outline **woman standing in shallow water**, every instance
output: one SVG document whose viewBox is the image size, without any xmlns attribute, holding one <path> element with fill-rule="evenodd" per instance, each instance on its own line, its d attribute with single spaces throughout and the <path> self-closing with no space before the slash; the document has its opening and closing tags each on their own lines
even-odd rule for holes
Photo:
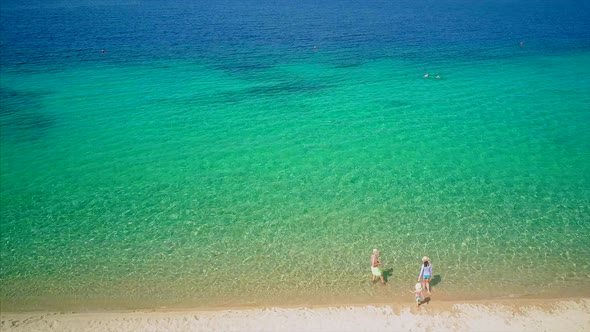
<svg viewBox="0 0 590 332">
<path fill-rule="evenodd" d="M 371 269 L 373 277 L 372 276 L 372 281 L 374 284 L 376 277 L 380 278 L 382 284 L 385 284 L 384 278 L 380 266 L 381 268 L 381 263 L 379 260 L 379 252 L 377 249 L 373 249 L 373 253 L 371 257 Z"/>
<path fill-rule="evenodd" d="M 432 275 L 432 266 L 429 261 L 428 257 L 424 256 L 422 259 L 423 263 L 418 280 L 419 283 L 422 279 L 422 282 L 424 287 L 428 292 L 429 296 L 431 294 L 430 283 L 429 285 Z"/>
</svg>

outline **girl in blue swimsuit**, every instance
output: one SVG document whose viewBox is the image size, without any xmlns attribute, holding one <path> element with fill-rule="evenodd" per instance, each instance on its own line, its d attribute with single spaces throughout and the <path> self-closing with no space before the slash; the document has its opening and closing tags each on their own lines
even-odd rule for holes
<svg viewBox="0 0 590 332">
<path fill-rule="evenodd" d="M 418 280 L 418 282 L 422 281 L 424 287 L 428 292 L 429 296 L 431 293 L 430 284 L 430 280 L 432 276 L 432 266 L 429 261 L 428 257 L 424 256 L 422 260 L 423 262 Z"/>
</svg>

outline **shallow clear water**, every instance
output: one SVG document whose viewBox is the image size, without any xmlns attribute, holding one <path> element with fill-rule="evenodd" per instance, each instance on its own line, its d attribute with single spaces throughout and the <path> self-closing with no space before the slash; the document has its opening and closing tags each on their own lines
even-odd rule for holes
<svg viewBox="0 0 590 332">
<path fill-rule="evenodd" d="M 442 2 L 362 4 L 354 1 L 335 4 L 266 2 L 205 4 L 133 2 L 118 4 L 67 1 L 44 4 L 1 3 L 1 65 L 0 292 L 4 308 L 200 306 L 388 301 L 405 298 L 417 277 L 421 256 L 431 256 L 435 271 L 435 297 L 450 298 L 534 297 L 590 294 L 585 282 L 590 275 L 590 96 L 590 54 L 588 5 L 580 2 L 509 3 L 500 1 L 475 4 L 447 0 Z M 380 249 L 389 278 L 389 288 L 370 283 L 369 257 L 374 246 Z"/>
</svg>

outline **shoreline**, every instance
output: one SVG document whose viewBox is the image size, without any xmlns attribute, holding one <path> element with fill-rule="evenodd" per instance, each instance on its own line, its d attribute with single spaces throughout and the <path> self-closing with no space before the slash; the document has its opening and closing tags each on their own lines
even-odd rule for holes
<svg viewBox="0 0 590 332">
<path fill-rule="evenodd" d="M 500 331 L 563 331 L 590 331 L 590 297 L 552 299 L 515 299 L 460 301 L 432 301 L 417 308 L 411 301 L 386 304 L 360 305 L 339 305 L 279 306 L 248 308 L 163 308 L 148 310 L 126 310 L 71 312 L 40 311 L 36 312 L 0 312 L 2 331 L 161 331 L 165 330 L 184 331 L 277 331 L 325 330 L 332 331 L 364 331 L 378 329 L 406 331 L 412 330 L 461 331 L 479 330 Z"/>
<path fill-rule="evenodd" d="M 232 310 L 246 310 L 273 307 L 278 307 L 282 308 L 364 306 L 406 305 L 414 303 L 413 295 L 404 290 L 389 287 L 380 292 L 381 284 L 374 284 L 375 293 L 363 297 L 351 296 L 323 296 L 311 297 L 294 295 L 289 297 L 257 297 L 251 296 L 247 298 L 233 296 L 218 298 L 207 297 L 154 299 L 149 297 L 139 298 L 88 297 L 84 298 L 79 296 L 33 297 L 10 299 L 0 297 L 0 312 L 19 313 L 28 313 L 53 311 L 58 312 L 122 312 L 172 310 L 200 310 L 209 311 Z M 590 289 L 583 287 L 560 292 L 552 291 L 539 292 L 535 293 L 517 292 L 507 294 L 475 293 L 451 293 L 437 287 L 432 290 L 431 301 L 438 303 L 501 303 L 534 301 L 535 302 L 548 302 L 578 299 L 590 299 Z"/>
</svg>

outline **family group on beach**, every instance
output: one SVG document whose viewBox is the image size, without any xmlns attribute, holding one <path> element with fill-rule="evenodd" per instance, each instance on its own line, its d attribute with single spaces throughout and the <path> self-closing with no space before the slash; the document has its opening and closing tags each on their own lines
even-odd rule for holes
<svg viewBox="0 0 590 332">
<path fill-rule="evenodd" d="M 422 263 L 420 273 L 414 290 L 409 291 L 415 294 L 416 305 L 418 306 L 425 302 L 423 299 L 423 287 L 427 290 L 429 295 L 431 295 L 430 282 L 432 275 L 432 265 L 428 257 L 424 256 L 422 259 Z M 371 257 L 371 271 L 373 276 L 372 279 L 373 284 L 378 276 L 383 284 L 385 284 L 384 278 L 383 274 L 381 270 L 381 263 L 379 260 L 379 252 L 377 249 L 373 249 L 373 253 Z"/>
</svg>

